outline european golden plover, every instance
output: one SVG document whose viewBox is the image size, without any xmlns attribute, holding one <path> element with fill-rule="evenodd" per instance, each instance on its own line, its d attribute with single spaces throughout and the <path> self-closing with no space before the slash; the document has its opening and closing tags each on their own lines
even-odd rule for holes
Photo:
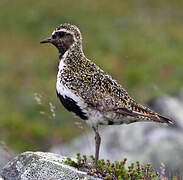
<svg viewBox="0 0 183 180">
<path fill-rule="evenodd" d="M 162 123 L 172 124 L 173 122 L 169 119 L 160 115 L 148 108 L 138 103 L 128 95 L 128 94 L 122 87 L 119 83 L 90 60 L 86 58 L 83 52 L 82 45 L 82 37 L 80 31 L 76 26 L 69 24 L 62 24 L 53 31 L 51 36 L 47 39 L 40 42 L 43 43 L 51 43 L 58 49 L 59 53 L 59 62 L 56 86 L 56 91 L 59 98 L 64 107 L 71 112 L 91 125 L 95 132 L 95 167 L 97 167 L 97 161 L 99 157 L 99 151 L 101 139 L 98 130 L 98 125 L 103 125 L 128 124 L 136 122 L 144 121 L 148 122 L 152 121 Z"/>
</svg>

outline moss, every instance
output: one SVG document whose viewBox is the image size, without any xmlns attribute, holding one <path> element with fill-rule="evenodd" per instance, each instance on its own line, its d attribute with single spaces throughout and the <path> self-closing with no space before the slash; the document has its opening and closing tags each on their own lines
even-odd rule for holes
<svg viewBox="0 0 183 180">
<path fill-rule="evenodd" d="M 161 178 L 160 177 L 159 173 L 153 170 L 150 164 L 143 165 L 138 161 L 135 163 L 131 163 L 127 168 L 127 160 L 125 157 L 122 161 L 118 161 L 112 162 L 110 160 L 106 160 L 102 159 L 98 160 L 98 167 L 94 169 L 94 162 L 95 158 L 92 154 L 88 159 L 86 155 L 81 156 L 80 153 L 77 153 L 77 160 L 76 162 L 70 159 L 69 157 L 65 162 L 65 164 L 78 168 L 78 170 L 80 170 L 88 173 L 88 175 L 91 175 L 95 177 L 104 179 L 109 180 L 115 179 L 120 180 L 137 180 L 141 179 L 146 180 L 157 180 L 166 179 L 165 177 Z M 175 177 L 173 177 L 173 180 L 174 180 L 178 179 Z"/>
</svg>

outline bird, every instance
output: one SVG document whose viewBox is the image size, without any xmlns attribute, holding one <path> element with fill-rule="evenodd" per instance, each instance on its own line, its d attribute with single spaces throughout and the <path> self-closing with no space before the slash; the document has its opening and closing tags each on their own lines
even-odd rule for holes
<svg viewBox="0 0 183 180">
<path fill-rule="evenodd" d="M 169 124 L 173 124 L 172 120 L 157 113 L 147 107 L 136 102 L 121 85 L 115 79 L 86 57 L 83 51 L 82 44 L 82 36 L 78 27 L 69 23 L 65 23 L 60 25 L 54 30 L 49 38 L 40 41 L 41 44 L 45 43 L 49 43 L 53 45 L 58 49 L 59 57 L 58 73 L 56 83 L 56 92 L 58 97 L 65 108 L 81 119 L 85 121 L 92 127 L 95 133 L 95 158 L 94 167 L 97 168 L 98 164 L 99 154 L 101 139 L 98 129 L 98 125 L 111 125 L 130 124 L 136 122 L 156 122 Z"/>
</svg>

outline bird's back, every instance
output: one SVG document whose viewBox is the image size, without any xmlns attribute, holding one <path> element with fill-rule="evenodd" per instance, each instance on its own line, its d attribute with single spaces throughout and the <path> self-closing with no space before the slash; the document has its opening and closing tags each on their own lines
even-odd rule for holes
<svg viewBox="0 0 183 180">
<path fill-rule="evenodd" d="M 82 107 L 79 107 L 83 113 L 85 113 L 88 118 L 95 118 L 97 117 L 101 119 L 96 123 L 103 124 L 115 124 L 130 123 L 140 121 L 155 121 L 165 123 L 170 123 L 170 120 L 159 115 L 153 111 L 146 107 L 142 105 L 135 102 L 122 87 L 120 84 L 96 65 L 85 57 L 84 55 L 80 53 L 73 55 L 72 52 L 68 53 L 64 60 L 65 65 L 61 73 L 60 80 L 64 86 L 68 88 L 72 92 L 74 96 L 77 96 L 80 102 L 76 102 L 77 105 L 82 104 L 86 104 Z"/>
</svg>

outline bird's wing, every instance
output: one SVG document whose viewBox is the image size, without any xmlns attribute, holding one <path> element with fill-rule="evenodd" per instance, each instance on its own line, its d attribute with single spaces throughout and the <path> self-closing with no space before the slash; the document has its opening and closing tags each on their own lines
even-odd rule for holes
<svg viewBox="0 0 183 180">
<path fill-rule="evenodd" d="M 119 113 L 123 115 L 124 116 L 129 116 L 133 117 L 137 119 L 142 119 L 146 120 L 153 121 L 161 123 L 174 124 L 173 121 L 163 116 L 162 116 L 146 107 L 141 105 L 138 108 L 137 104 L 135 104 L 136 108 L 136 110 L 129 110 L 129 108 L 122 108 L 116 109 L 117 113 Z"/>
<path fill-rule="evenodd" d="M 173 124 L 173 121 L 167 118 L 162 116 L 148 108 L 142 105 L 135 102 L 121 86 L 121 85 L 116 82 L 118 81 L 113 80 L 111 76 L 107 75 L 105 75 L 102 84 L 103 84 L 104 96 L 100 99 L 99 97 L 99 101 L 102 102 L 102 107 L 104 111 L 117 111 L 115 112 L 123 116 L 128 116 L 133 117 L 138 120 L 142 120 L 146 121 L 146 120 L 158 122 L 162 123 Z M 101 108 L 100 106 L 97 108 Z M 99 103 L 98 103 L 99 105 L 101 104 Z"/>
<path fill-rule="evenodd" d="M 90 64 L 90 67 L 92 67 L 95 69 L 91 74 L 90 72 L 86 73 L 86 66 L 83 74 L 81 70 L 80 73 L 77 77 L 78 77 L 76 81 L 74 82 L 77 82 L 74 87 L 79 93 L 79 96 L 82 97 L 85 102 L 91 107 L 96 109 L 100 111 L 107 112 L 111 111 L 122 115 L 123 116 L 130 116 L 139 119 L 149 120 L 159 122 L 172 124 L 172 121 L 158 114 L 146 107 L 135 102 L 122 87 L 119 83 L 94 64 Z"/>
</svg>

